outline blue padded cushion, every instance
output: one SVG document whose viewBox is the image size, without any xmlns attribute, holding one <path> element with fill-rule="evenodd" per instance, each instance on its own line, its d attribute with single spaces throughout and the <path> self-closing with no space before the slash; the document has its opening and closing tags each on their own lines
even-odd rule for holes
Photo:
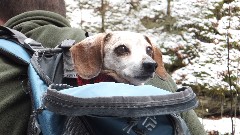
<svg viewBox="0 0 240 135">
<path fill-rule="evenodd" d="M 170 94 L 171 92 L 149 85 L 145 85 L 137 86 L 127 84 L 110 82 L 99 82 L 101 83 L 89 84 L 82 86 L 66 89 L 59 91 L 60 93 L 70 95 L 75 97 L 84 98 L 88 98 L 105 97 L 124 96 L 154 96 Z"/>
</svg>

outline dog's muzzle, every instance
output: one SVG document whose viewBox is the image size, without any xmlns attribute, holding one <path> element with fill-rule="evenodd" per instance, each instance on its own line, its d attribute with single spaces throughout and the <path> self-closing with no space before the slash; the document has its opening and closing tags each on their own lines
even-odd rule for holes
<svg viewBox="0 0 240 135">
<path fill-rule="evenodd" d="M 142 64 L 144 72 L 147 73 L 151 74 L 155 72 L 155 71 L 158 66 L 158 65 L 155 61 L 151 60 L 145 60 L 145 62 L 144 60 Z"/>
<path fill-rule="evenodd" d="M 143 65 L 144 71 L 148 73 L 152 73 L 155 72 L 155 71 L 157 67 L 158 66 L 156 62 L 144 62 Z"/>
<path fill-rule="evenodd" d="M 145 80 L 149 79 L 153 77 L 157 67 L 158 67 L 158 65 L 154 60 L 150 59 L 145 59 L 142 63 L 142 69 L 139 75 L 134 77 L 136 78 L 136 79 L 145 81 Z"/>
</svg>

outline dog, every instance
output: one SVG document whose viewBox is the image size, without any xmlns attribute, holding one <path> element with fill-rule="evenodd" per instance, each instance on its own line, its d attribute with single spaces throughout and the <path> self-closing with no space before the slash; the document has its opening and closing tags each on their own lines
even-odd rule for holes
<svg viewBox="0 0 240 135">
<path fill-rule="evenodd" d="M 133 32 L 123 31 L 113 31 L 115 32 L 104 33 L 100 33 L 93 36 L 89 37 L 74 45 L 70 48 L 71 56 L 73 60 L 75 70 L 81 78 L 88 80 L 98 76 L 100 74 L 104 74 L 110 76 L 120 83 L 125 83 L 135 85 L 141 85 L 143 84 L 153 77 L 155 73 L 163 80 L 166 80 L 167 75 L 162 59 L 162 54 L 159 48 L 153 45 L 148 37 L 142 34 Z"/>
</svg>

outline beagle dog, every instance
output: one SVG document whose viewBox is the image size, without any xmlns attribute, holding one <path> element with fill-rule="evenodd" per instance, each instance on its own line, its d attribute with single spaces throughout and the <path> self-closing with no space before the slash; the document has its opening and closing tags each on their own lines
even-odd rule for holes
<svg viewBox="0 0 240 135">
<path fill-rule="evenodd" d="M 74 67 L 80 77 L 87 80 L 95 77 L 100 74 L 104 74 L 110 76 L 116 80 L 117 82 L 126 83 L 134 85 L 141 85 L 148 80 L 153 77 L 155 73 L 162 79 L 164 80 L 168 77 L 162 60 L 162 53 L 157 47 L 153 45 L 148 37 L 138 33 L 123 31 L 114 31 L 116 32 L 105 33 L 101 33 L 94 36 L 89 37 L 71 47 L 70 50 L 74 65 Z"/>
</svg>

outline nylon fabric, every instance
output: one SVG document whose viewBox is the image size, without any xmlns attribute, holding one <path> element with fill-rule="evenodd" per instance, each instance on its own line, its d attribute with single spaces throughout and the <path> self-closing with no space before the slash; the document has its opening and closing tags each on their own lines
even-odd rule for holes
<svg viewBox="0 0 240 135">
<path fill-rule="evenodd" d="M 64 122 L 64 117 L 57 114 L 49 111 L 47 110 L 42 110 L 37 116 L 38 121 L 41 126 L 41 130 L 44 135 L 60 135 L 62 131 Z M 47 85 L 42 81 L 35 70 L 31 64 L 28 71 L 29 77 L 29 79 L 31 84 L 32 94 L 34 101 L 34 107 L 36 111 L 39 109 L 40 109 L 44 108 L 42 102 L 42 98 L 47 89 Z"/>
<path fill-rule="evenodd" d="M 130 118 L 110 117 L 105 117 L 87 116 L 88 122 L 90 124 L 91 124 L 95 134 L 100 135 L 115 135 L 119 134 L 124 135 L 137 135 L 141 134 L 150 135 L 174 135 L 174 132 L 173 125 L 169 119 L 167 115 L 160 115 L 158 116 L 148 117 L 134 118 Z"/>
<path fill-rule="evenodd" d="M 30 62 L 30 56 L 23 47 L 22 47 L 16 43 L 12 41 L 4 39 L 0 39 L 0 48 L 4 50 L 3 51 L 9 52 L 11 54 L 8 54 L 13 56 L 12 58 L 14 61 L 19 60 L 18 63 L 28 63 Z M 10 55 L 9 57 L 11 58 Z M 22 62 L 21 61 L 22 59 Z"/>
<path fill-rule="evenodd" d="M 104 97 L 123 96 L 127 97 L 128 96 L 156 96 L 170 94 L 171 92 L 161 89 L 155 87 L 150 85 L 136 86 L 127 84 L 111 82 L 98 82 L 100 83 L 88 84 L 80 87 L 76 87 L 63 90 L 59 91 L 60 93 L 69 95 L 81 98 L 89 98 Z"/>
</svg>

